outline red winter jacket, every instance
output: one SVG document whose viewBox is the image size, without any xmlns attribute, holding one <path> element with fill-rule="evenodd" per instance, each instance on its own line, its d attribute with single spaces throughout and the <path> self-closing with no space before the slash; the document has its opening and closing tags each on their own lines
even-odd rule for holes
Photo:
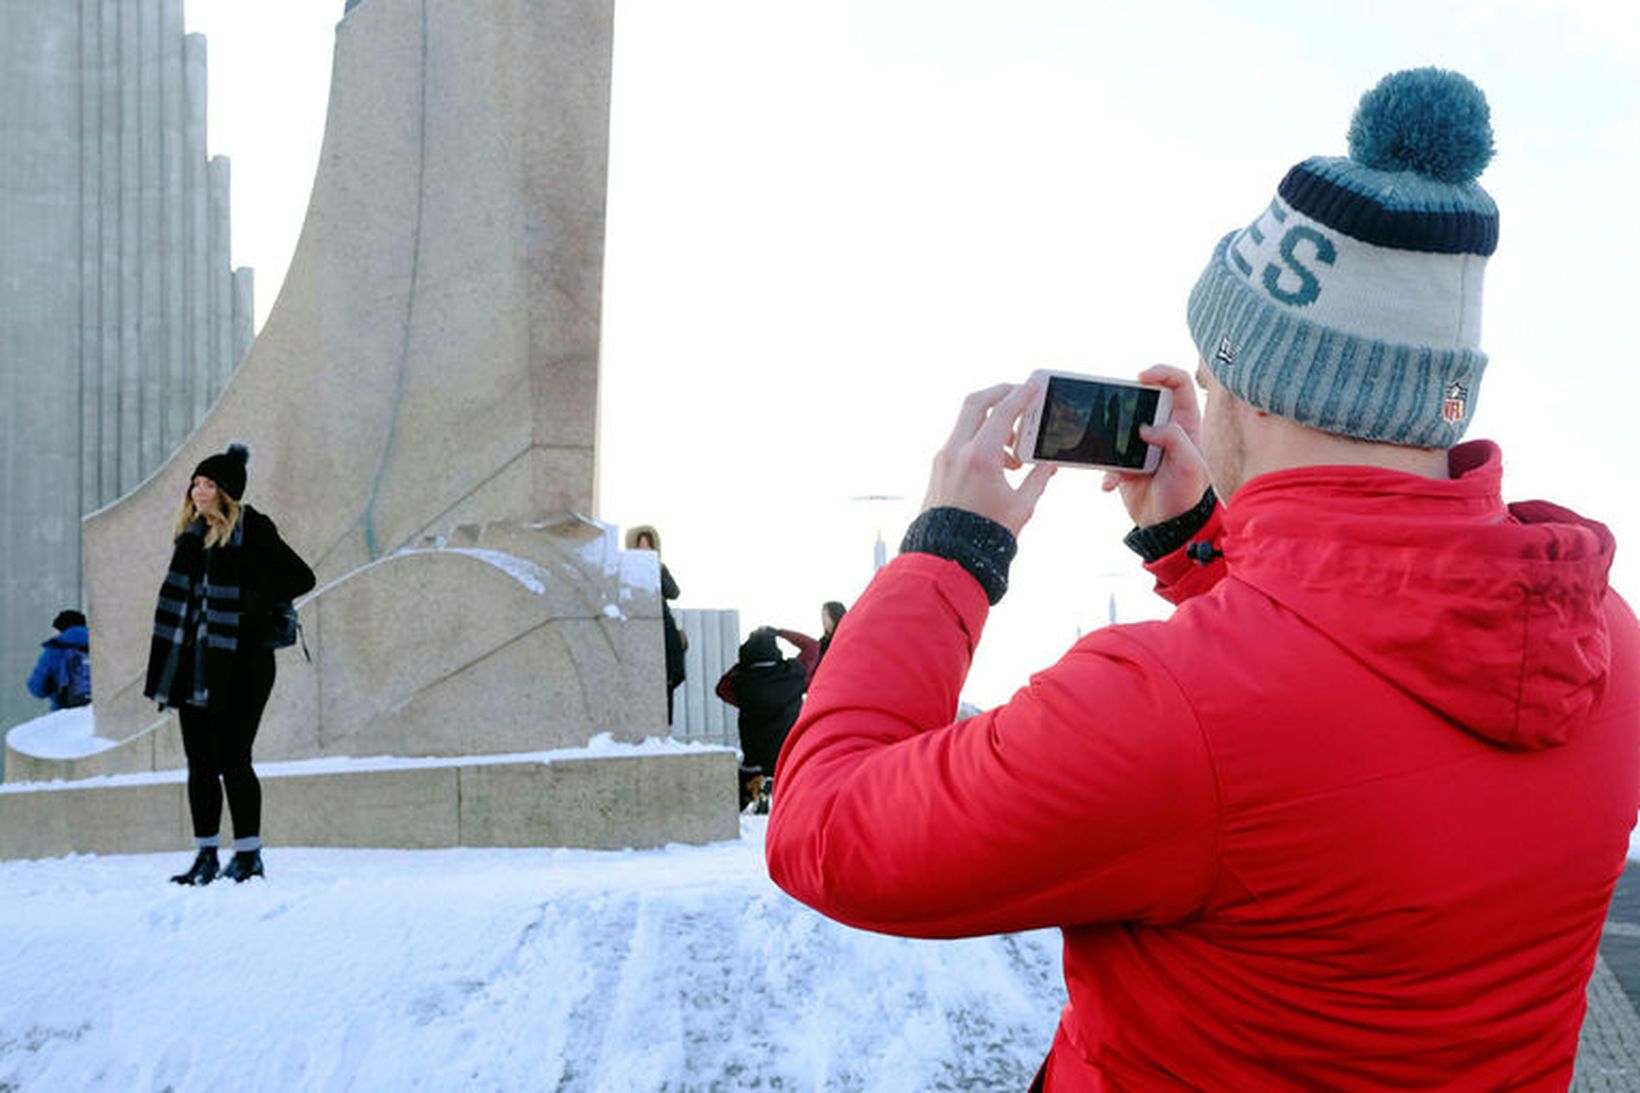
<svg viewBox="0 0 1640 1093">
<path fill-rule="evenodd" d="M 1205 571 L 1176 554 L 1154 566 L 1164 592 L 1187 596 L 1168 621 L 1109 627 L 1089 635 L 1001 707 L 955 725 L 950 722 L 988 606 L 977 582 L 952 561 L 904 554 L 883 570 L 842 624 L 785 748 L 766 844 L 771 875 L 791 895 L 862 929 L 941 938 L 1061 926 L 1068 999 L 1048 1062 L 1047 1090 L 1564 1089 L 1569 1082 L 1602 922 L 1640 802 L 1640 627 L 1605 579 L 1615 546 L 1607 529 L 1547 503 L 1502 504 L 1500 453 L 1482 441 L 1454 449 L 1448 482 L 1367 468 L 1320 467 L 1272 473 L 1248 483 L 1209 525 L 1226 557 Z"/>
</svg>

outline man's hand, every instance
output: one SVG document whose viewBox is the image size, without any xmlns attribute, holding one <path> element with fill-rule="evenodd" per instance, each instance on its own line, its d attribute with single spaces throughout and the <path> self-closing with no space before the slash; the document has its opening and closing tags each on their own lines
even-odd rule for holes
<svg viewBox="0 0 1640 1093">
<path fill-rule="evenodd" d="M 1003 473 L 1023 465 L 1011 449 L 1019 417 L 1041 392 L 1040 384 L 1016 385 L 1002 384 L 971 394 L 965 400 L 950 437 L 935 457 L 923 509 L 950 506 L 970 511 L 1001 524 L 1017 536 L 1033 514 L 1035 506 L 1056 468 L 1040 464 L 1033 466 L 1016 489 Z"/>
<path fill-rule="evenodd" d="M 1101 487 L 1107 492 L 1119 488 L 1125 507 L 1136 526 L 1149 527 L 1185 512 L 1199 503 L 1211 480 L 1199 447 L 1200 416 L 1193 380 L 1184 370 L 1168 365 L 1155 365 L 1140 373 L 1138 382 L 1168 387 L 1172 392 L 1172 408 L 1169 422 L 1163 427 L 1142 426 L 1141 437 L 1148 443 L 1163 449 L 1160 464 L 1153 475 L 1106 473 Z"/>
</svg>

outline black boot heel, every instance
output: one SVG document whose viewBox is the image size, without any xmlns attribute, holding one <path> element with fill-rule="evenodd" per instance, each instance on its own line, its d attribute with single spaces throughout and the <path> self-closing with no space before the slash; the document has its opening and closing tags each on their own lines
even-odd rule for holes
<svg viewBox="0 0 1640 1093">
<path fill-rule="evenodd" d="M 186 872 L 169 877 L 173 883 L 190 886 L 203 886 L 212 882 L 219 875 L 219 863 L 216 849 L 207 847 L 200 849 L 192 865 Z"/>
<path fill-rule="evenodd" d="M 236 851 L 222 874 L 223 878 L 230 878 L 240 884 L 253 877 L 265 877 L 265 872 L 259 850 Z"/>
</svg>

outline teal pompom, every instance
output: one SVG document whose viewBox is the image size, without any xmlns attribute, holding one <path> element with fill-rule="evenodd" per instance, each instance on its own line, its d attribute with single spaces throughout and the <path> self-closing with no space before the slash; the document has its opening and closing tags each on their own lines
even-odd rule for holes
<svg viewBox="0 0 1640 1093">
<path fill-rule="evenodd" d="M 1351 158 L 1368 167 L 1388 171 L 1413 171 L 1447 183 L 1473 182 L 1490 161 L 1494 150 L 1489 108 L 1483 92 L 1463 74 L 1431 67 L 1397 72 L 1385 77 L 1361 99 L 1347 135 Z"/>
</svg>

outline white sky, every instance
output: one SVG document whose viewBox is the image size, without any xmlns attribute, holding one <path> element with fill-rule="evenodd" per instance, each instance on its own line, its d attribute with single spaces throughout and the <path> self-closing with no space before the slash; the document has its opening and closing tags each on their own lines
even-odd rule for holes
<svg viewBox="0 0 1640 1093">
<path fill-rule="evenodd" d="M 1633 593 L 1640 508 L 1632 414 L 1640 384 L 1627 336 L 1640 231 L 1631 194 L 1640 178 L 1640 7 L 1625 0 L 1389 0 L 1089 3 L 1084 0 L 618 0 L 605 290 L 600 517 L 620 525 L 656 523 L 686 607 L 738 607 L 744 628 L 764 622 L 815 632 L 822 600 L 853 601 L 869 578 L 876 531 L 894 546 L 921 499 L 929 460 L 966 392 L 1049 365 L 1122 375 L 1158 359 L 1193 366 L 1183 302 L 1218 237 L 1254 218 L 1288 167 L 1309 155 L 1340 154 L 1355 101 L 1386 72 L 1427 63 L 1460 69 L 1480 83 L 1491 101 L 1499 154 L 1481 180 L 1502 208 L 1501 246 L 1489 266 L 1484 344 L 1493 359 L 1471 434 L 1504 444 L 1509 498 L 1548 497 L 1610 524 L 1621 541 L 1615 584 Z M 233 159 L 234 262 L 256 267 L 258 319 L 270 310 L 302 222 L 322 136 L 333 32 L 343 0 L 186 0 L 188 26 L 210 38 L 210 148 Z M 1106 617 L 1112 595 L 1124 620 L 1163 613 L 1119 539 L 1129 524 L 1088 474 L 1058 475 L 1023 538 L 1009 597 L 992 616 L 967 696 L 993 704 Z"/>
</svg>

